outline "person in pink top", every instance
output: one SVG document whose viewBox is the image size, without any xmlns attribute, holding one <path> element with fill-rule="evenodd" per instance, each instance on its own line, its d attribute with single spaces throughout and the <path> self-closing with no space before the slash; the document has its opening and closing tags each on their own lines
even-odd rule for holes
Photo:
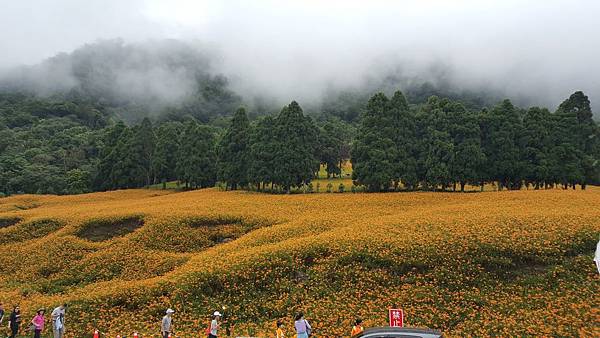
<svg viewBox="0 0 600 338">
<path fill-rule="evenodd" d="M 41 336 L 41 332 L 42 332 L 44 328 L 45 320 L 44 313 L 45 315 L 45 310 L 46 309 L 42 308 L 37 311 L 36 315 L 32 320 L 31 324 L 32 323 L 34 327 L 34 338 L 40 338 Z"/>
</svg>

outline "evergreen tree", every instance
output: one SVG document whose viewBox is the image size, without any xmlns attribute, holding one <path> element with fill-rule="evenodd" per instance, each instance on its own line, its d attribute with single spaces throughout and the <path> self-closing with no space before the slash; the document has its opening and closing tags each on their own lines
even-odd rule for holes
<svg viewBox="0 0 600 338">
<path fill-rule="evenodd" d="M 415 135 L 415 117 L 411 114 L 407 100 L 401 91 L 396 91 L 390 101 L 389 113 L 392 121 L 391 125 L 392 129 L 388 131 L 396 146 L 395 171 L 394 179 L 396 186 L 401 182 L 408 189 L 412 189 L 416 188 L 418 181 L 416 170 L 417 170 L 417 161 L 415 157 L 417 143 Z"/>
<path fill-rule="evenodd" d="M 179 149 L 176 171 L 180 180 L 185 183 L 185 187 L 198 188 L 214 186 L 216 179 L 216 166 L 215 141 L 213 133 L 208 127 L 199 125 L 193 120 L 187 122 L 184 132 L 181 139 L 181 145 Z"/>
<path fill-rule="evenodd" d="M 433 96 L 428 101 L 424 108 L 423 120 L 425 125 L 425 131 L 423 143 L 423 160 L 425 172 L 424 179 L 424 186 L 434 190 L 440 187 L 444 190 L 453 182 L 451 170 L 453 165 L 454 157 L 454 145 L 449 130 L 448 106 L 452 103 L 447 99 L 443 99 Z"/>
<path fill-rule="evenodd" d="M 250 130 L 249 122 L 244 108 L 239 108 L 232 118 L 231 123 L 220 142 L 218 148 L 218 180 L 225 182 L 233 190 L 248 183 L 249 146 Z"/>
<path fill-rule="evenodd" d="M 521 180 L 523 175 L 520 149 L 520 145 L 522 133 L 522 125 L 518 110 L 512 104 L 509 100 L 504 100 L 490 111 L 486 117 L 486 127 L 484 152 L 486 157 L 486 164 L 491 179 L 497 182 L 500 190 L 506 187 L 510 189 L 519 189 L 521 186 Z"/>
<path fill-rule="evenodd" d="M 343 159 L 342 155 L 343 149 L 343 141 L 336 132 L 334 124 L 328 121 L 319 129 L 319 162 L 325 166 L 328 178 L 341 175 L 341 163 Z"/>
<path fill-rule="evenodd" d="M 550 155 L 552 148 L 552 143 L 551 136 L 553 119 L 549 111 L 546 108 L 532 107 L 526 113 L 523 119 L 524 133 L 524 147 L 523 151 L 524 167 L 524 178 L 527 185 L 531 184 L 537 189 L 544 186 L 551 181 L 550 162 Z"/>
<path fill-rule="evenodd" d="M 136 176 L 137 166 L 132 160 L 131 151 L 130 153 L 133 137 L 133 131 L 129 128 L 125 128 L 119 137 L 115 146 L 109 155 L 108 158 L 112 165 L 108 179 L 110 185 L 109 189 L 128 188 L 137 187 L 139 180 Z"/>
<path fill-rule="evenodd" d="M 177 178 L 176 174 L 177 156 L 179 148 L 179 140 L 180 124 L 175 122 L 167 122 L 159 126 L 156 131 L 157 137 L 157 142 L 153 158 L 154 172 L 158 180 L 163 183 L 163 187 L 165 187 L 167 181 L 175 180 Z"/>
<path fill-rule="evenodd" d="M 277 142 L 277 146 L 274 161 L 275 162 L 273 182 L 279 185 L 288 193 L 291 187 L 299 186 L 310 182 L 319 168 L 319 161 L 317 157 L 318 137 L 318 130 L 311 118 L 304 116 L 302 109 L 297 102 L 292 101 L 289 105 L 283 108 L 275 121 L 275 135 Z"/>
<path fill-rule="evenodd" d="M 97 166 L 97 171 L 94 180 L 94 187 L 98 190 L 105 190 L 118 188 L 118 183 L 114 180 L 113 167 L 118 163 L 124 159 L 118 157 L 116 150 L 117 145 L 123 133 L 128 129 L 121 120 L 114 125 L 107 129 L 105 134 L 102 140 L 102 144 L 100 148 L 99 156 L 100 160 Z"/>
<path fill-rule="evenodd" d="M 275 161 L 276 149 L 280 148 L 275 135 L 275 120 L 270 116 L 266 116 L 259 120 L 251 131 L 250 140 L 250 161 L 248 173 L 249 181 L 254 184 L 261 190 L 268 184 L 274 182 Z"/>
<path fill-rule="evenodd" d="M 382 93 L 378 93 L 369 99 L 366 110 L 361 118 L 357 135 L 351 153 L 351 159 L 353 167 L 353 179 L 356 185 L 366 185 L 369 191 L 375 191 L 388 190 L 396 178 L 398 171 L 395 167 L 395 162 L 398 157 L 396 143 L 394 142 L 393 129 L 390 133 L 390 126 L 394 124 L 391 120 L 389 110 L 389 99 Z"/>
<path fill-rule="evenodd" d="M 589 99 L 583 92 L 579 91 L 574 93 L 558 107 L 556 114 L 557 124 L 555 132 L 556 145 L 554 162 L 563 169 L 560 170 L 559 179 L 563 185 L 570 185 L 580 184 L 584 190 L 587 182 L 594 181 L 600 167 L 598 164 L 597 150 L 599 146 L 597 124 L 594 122 Z M 558 161 L 568 161 L 561 163 Z"/>
<path fill-rule="evenodd" d="M 134 175 L 139 186 L 152 184 L 154 180 L 153 168 L 154 168 L 153 160 L 156 144 L 156 136 L 151 122 L 148 118 L 144 118 L 139 126 L 135 130 L 131 143 L 131 146 L 129 154 L 132 164 L 135 168 Z"/>
<path fill-rule="evenodd" d="M 485 158 L 481 145 L 481 136 L 478 115 L 468 112 L 462 104 L 454 102 L 447 106 L 448 116 L 448 124 L 450 136 L 453 144 L 453 150 L 451 172 L 451 176 L 455 185 L 460 183 L 460 190 L 464 191 L 465 185 L 470 184 L 475 185 L 480 183 L 483 177 L 481 170 L 484 164 Z"/>
</svg>

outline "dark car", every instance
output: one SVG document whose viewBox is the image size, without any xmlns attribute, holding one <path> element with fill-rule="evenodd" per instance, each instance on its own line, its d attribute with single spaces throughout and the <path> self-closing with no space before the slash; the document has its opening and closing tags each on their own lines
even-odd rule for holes
<svg viewBox="0 0 600 338">
<path fill-rule="evenodd" d="M 439 331 L 429 329 L 409 328 L 402 328 L 382 327 L 380 328 L 371 328 L 367 329 L 362 333 L 358 335 L 352 338 L 440 338 L 444 335 Z"/>
</svg>

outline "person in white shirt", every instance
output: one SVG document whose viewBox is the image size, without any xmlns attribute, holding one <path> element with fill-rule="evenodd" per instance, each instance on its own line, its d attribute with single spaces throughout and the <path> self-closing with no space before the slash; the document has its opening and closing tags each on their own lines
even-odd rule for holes
<svg viewBox="0 0 600 338">
<path fill-rule="evenodd" d="M 172 315 L 175 311 L 170 308 L 166 310 L 166 315 L 163 317 L 161 325 L 161 334 L 163 338 L 169 338 L 169 336 L 172 331 Z"/>
<path fill-rule="evenodd" d="M 219 324 L 218 319 L 219 321 L 221 317 L 221 313 L 219 311 L 215 311 L 213 314 L 213 318 L 211 322 L 209 338 L 217 338 L 218 334 Z"/>
<path fill-rule="evenodd" d="M 65 330 L 65 315 L 68 304 L 64 303 L 52 311 L 51 316 L 52 323 L 52 327 L 54 338 L 63 338 Z"/>
</svg>

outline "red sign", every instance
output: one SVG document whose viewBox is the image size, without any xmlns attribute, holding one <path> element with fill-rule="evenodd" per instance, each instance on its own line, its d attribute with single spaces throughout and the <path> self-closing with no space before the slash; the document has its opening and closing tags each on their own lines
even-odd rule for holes
<svg viewBox="0 0 600 338">
<path fill-rule="evenodd" d="M 402 309 L 389 309 L 389 319 L 390 327 L 403 327 L 404 325 L 404 313 Z"/>
</svg>

